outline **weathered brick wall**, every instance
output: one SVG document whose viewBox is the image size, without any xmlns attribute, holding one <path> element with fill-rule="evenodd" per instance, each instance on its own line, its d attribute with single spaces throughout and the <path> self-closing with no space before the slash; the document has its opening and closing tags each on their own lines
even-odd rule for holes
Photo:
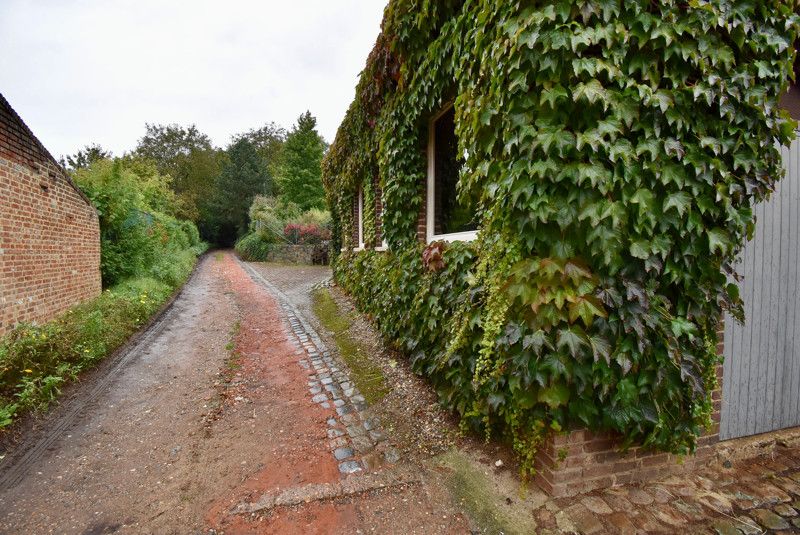
<svg viewBox="0 0 800 535">
<path fill-rule="evenodd" d="M 97 213 L 26 126 L 0 94 L 0 336 L 19 322 L 42 322 L 50 319 L 77 303 L 97 295 L 101 292 L 99 226 Z"/>
<path fill-rule="evenodd" d="M 712 394 L 714 405 L 711 428 L 699 440 L 695 455 L 681 457 L 661 452 L 656 452 L 639 447 L 632 447 L 624 452 L 620 451 L 621 438 L 610 433 L 595 433 L 582 429 L 549 437 L 537 453 L 535 482 L 548 493 L 556 497 L 570 496 L 598 489 L 638 482 L 643 482 L 671 474 L 679 474 L 710 462 L 719 441 L 719 428 L 721 404 L 722 365 L 717 367 L 718 387 Z M 722 356 L 724 348 L 723 342 L 724 328 L 722 323 L 718 329 L 718 340 L 717 353 Z"/>
</svg>

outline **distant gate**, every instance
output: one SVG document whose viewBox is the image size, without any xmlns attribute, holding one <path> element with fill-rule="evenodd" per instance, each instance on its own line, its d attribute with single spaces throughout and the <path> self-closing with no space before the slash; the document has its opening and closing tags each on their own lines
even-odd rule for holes
<svg viewBox="0 0 800 535">
<path fill-rule="evenodd" d="M 745 307 L 746 321 L 744 327 L 728 316 L 725 321 L 723 390 L 720 439 L 730 439 L 800 425 L 800 246 L 800 141 L 796 140 L 789 149 L 783 147 L 782 154 L 787 173 L 768 202 L 762 203 L 755 208 L 757 220 L 754 238 L 745 246 L 738 269 L 744 278 L 740 288 Z"/>
</svg>

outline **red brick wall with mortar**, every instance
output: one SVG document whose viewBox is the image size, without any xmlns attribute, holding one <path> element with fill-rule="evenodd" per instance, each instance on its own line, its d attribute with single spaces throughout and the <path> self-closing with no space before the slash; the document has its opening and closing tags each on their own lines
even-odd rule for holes
<svg viewBox="0 0 800 535">
<path fill-rule="evenodd" d="M 417 238 L 424 243 L 427 243 L 427 182 L 424 182 L 422 189 L 422 201 L 419 213 L 418 212 L 417 229 Z"/>
<path fill-rule="evenodd" d="M 377 173 L 373 178 L 372 182 L 374 195 L 375 207 L 374 214 L 375 212 L 375 239 L 376 243 L 373 245 L 377 247 L 382 245 L 383 238 L 382 219 L 383 219 L 382 214 L 382 192 Z"/>
<path fill-rule="evenodd" d="M 621 438 L 609 433 L 595 433 L 585 429 L 580 429 L 564 434 L 555 435 L 548 438 L 537 453 L 535 482 L 550 495 L 557 497 L 571 496 L 593 490 L 631 483 L 643 482 L 665 476 L 689 471 L 698 466 L 709 463 L 715 452 L 719 439 L 722 379 L 722 364 L 717 367 L 718 387 L 712 394 L 714 403 L 711 428 L 699 439 L 695 455 L 680 457 L 666 453 L 647 450 L 640 447 L 631 447 L 624 454 L 620 450 Z M 718 327 L 718 354 L 723 355 L 723 342 L 724 324 Z"/>
<path fill-rule="evenodd" d="M 19 322 L 41 322 L 49 320 L 81 301 L 97 296 L 101 292 L 99 225 L 97 213 L 88 200 L 71 181 L 63 170 L 36 138 L 0 94 L 0 336 Z"/>
<path fill-rule="evenodd" d="M 358 227 L 360 214 L 359 215 L 358 196 L 356 193 L 352 201 L 352 216 L 353 224 L 351 230 L 351 238 L 352 248 L 357 248 L 359 245 Z"/>
</svg>

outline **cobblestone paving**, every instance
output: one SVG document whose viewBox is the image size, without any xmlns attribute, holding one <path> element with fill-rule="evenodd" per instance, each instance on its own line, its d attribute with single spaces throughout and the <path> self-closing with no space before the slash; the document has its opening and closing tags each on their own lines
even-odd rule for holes
<svg viewBox="0 0 800 535">
<path fill-rule="evenodd" d="M 733 463 L 726 469 L 719 463 L 692 475 L 672 476 L 643 486 L 627 485 L 572 498 L 550 499 L 535 513 L 539 533 L 583 533 L 588 534 L 611 533 L 713 533 L 721 535 L 733 535 L 769 533 L 800 533 L 800 444 L 787 447 L 777 446 L 772 455 Z"/>
<path fill-rule="evenodd" d="M 283 292 L 265 278 L 249 264 L 241 263 L 253 279 L 271 292 L 279 303 L 286 319 L 288 340 L 295 347 L 299 365 L 305 369 L 308 375 L 308 390 L 311 400 L 326 409 L 335 408 L 336 416 L 327 420 L 329 445 L 341 473 L 350 474 L 388 464 L 394 464 L 400 459 L 396 449 L 378 447 L 387 438 L 378 419 L 371 415 L 365 399 L 334 360 L 330 352 L 313 328 Z"/>
</svg>

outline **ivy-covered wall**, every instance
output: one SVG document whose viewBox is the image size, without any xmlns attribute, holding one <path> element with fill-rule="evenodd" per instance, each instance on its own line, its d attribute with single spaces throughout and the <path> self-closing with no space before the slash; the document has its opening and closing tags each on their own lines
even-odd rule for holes
<svg viewBox="0 0 800 535">
<path fill-rule="evenodd" d="M 789 143 L 795 124 L 776 104 L 790 77 L 799 20 L 790 1 L 592 1 L 392 0 L 386 8 L 382 30 L 359 82 L 355 98 L 324 161 L 324 181 L 336 223 L 335 278 L 436 387 L 443 403 L 460 413 L 464 425 L 508 436 L 528 468 L 537 445 L 547 432 L 577 426 L 617 431 L 631 441 L 673 452 L 690 452 L 709 417 L 717 363 L 715 330 L 724 309 L 742 315 L 731 262 L 754 225 L 751 207 L 766 197 L 783 174 L 777 144 Z M 475 242 L 424 245 L 415 234 L 426 181 L 427 120 L 454 96 L 459 152 L 469 155 L 459 183 L 461 197 L 479 205 L 480 231 Z M 390 251 L 351 252 L 352 200 L 362 186 L 365 207 L 374 207 L 376 174 L 382 190 L 383 229 Z M 367 246 L 376 246 L 374 210 L 367 209 L 364 224 Z"/>
</svg>

